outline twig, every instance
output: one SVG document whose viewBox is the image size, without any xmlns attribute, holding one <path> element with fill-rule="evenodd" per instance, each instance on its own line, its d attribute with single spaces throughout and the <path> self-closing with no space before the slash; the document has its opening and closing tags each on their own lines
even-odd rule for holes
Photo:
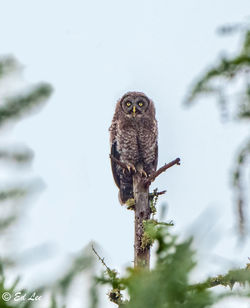
<svg viewBox="0 0 250 308">
<path fill-rule="evenodd" d="M 111 270 L 106 264 L 103 257 L 102 259 L 95 249 L 93 245 L 92 244 L 92 249 L 95 254 L 101 262 L 105 267 L 109 278 L 109 282 L 112 286 L 112 289 L 108 294 L 110 301 L 113 302 L 118 305 L 118 308 L 122 306 L 123 302 L 124 304 L 122 297 L 124 296 L 121 294 L 121 290 L 124 289 L 122 285 L 121 280 L 117 277 L 117 273 L 115 270 Z M 106 282 L 108 281 L 106 280 L 105 280 Z"/>
<path fill-rule="evenodd" d="M 178 165 L 180 165 L 180 158 L 176 158 L 176 159 L 167 164 L 160 168 L 148 177 L 145 184 L 148 186 L 154 181 L 156 177 L 157 177 L 162 173 L 171 167 L 177 164 Z M 127 169 L 127 165 L 116 158 L 112 155 L 110 154 L 109 156 L 111 160 L 118 164 L 119 165 L 124 169 Z M 164 194 L 167 191 L 163 191 L 163 192 L 158 193 L 158 195 Z"/>
<path fill-rule="evenodd" d="M 168 190 L 162 190 L 164 191 L 157 192 L 153 191 L 155 192 L 149 194 L 149 198 L 153 198 L 153 197 L 165 194 L 167 191 Z"/>
<path fill-rule="evenodd" d="M 159 192 L 158 193 L 158 188 L 157 188 L 153 190 L 153 193 L 149 193 L 149 196 L 148 196 L 150 203 L 151 214 L 153 214 L 153 217 L 156 213 L 156 206 L 158 199 L 159 195 L 165 194 L 166 192 L 166 190 Z"/>
<path fill-rule="evenodd" d="M 145 180 L 145 185 L 148 186 L 162 173 L 166 171 L 166 170 L 175 165 L 180 165 L 180 158 L 176 158 L 176 159 L 167 164 L 166 164 L 162 167 L 160 168 L 148 177 L 146 181 Z"/>
<path fill-rule="evenodd" d="M 108 272 L 112 270 L 106 265 L 106 263 L 104 262 L 104 258 L 101 258 L 100 256 L 95 249 L 93 245 L 92 244 L 92 249 L 95 254 L 104 266 L 107 270 Z"/>
</svg>

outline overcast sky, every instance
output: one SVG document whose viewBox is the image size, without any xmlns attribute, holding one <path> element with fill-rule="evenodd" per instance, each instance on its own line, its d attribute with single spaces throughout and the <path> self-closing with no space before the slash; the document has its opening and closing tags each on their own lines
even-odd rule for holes
<svg viewBox="0 0 250 308">
<path fill-rule="evenodd" d="M 222 121 L 213 99 L 204 99 L 190 109 L 184 108 L 182 102 L 192 81 L 225 50 L 236 53 L 239 42 L 238 36 L 221 37 L 216 34 L 217 27 L 228 23 L 244 21 L 249 13 L 249 0 L 228 1 L 206 1 L 190 0 L 184 1 L 150 0 L 48 1 L 17 1 L 1 1 L 0 38 L 1 54 L 12 54 L 25 66 L 24 77 L 27 82 L 49 81 L 55 91 L 45 108 L 39 113 L 23 121 L 15 126 L 8 138 L 27 144 L 36 154 L 33 166 L 33 174 L 41 177 L 46 184 L 46 188 L 27 213 L 19 237 L 18 249 L 22 250 L 45 243 L 52 243 L 58 251 L 52 261 L 43 263 L 43 272 L 50 274 L 57 271 L 62 261 L 69 253 L 76 252 L 93 240 L 101 244 L 108 265 L 120 269 L 132 264 L 133 256 L 133 213 L 120 206 L 117 196 L 118 192 L 113 180 L 108 156 L 109 150 L 109 129 L 116 101 L 128 90 L 142 91 L 155 101 L 157 119 L 159 124 L 159 166 L 180 156 L 182 164 L 178 167 L 174 167 L 156 181 L 151 188 L 167 189 L 167 194 L 159 200 L 168 203 L 167 219 L 175 222 L 174 231 L 184 237 L 194 231 L 196 235 L 201 264 L 211 264 L 200 275 L 221 273 L 234 265 L 243 267 L 248 260 L 249 252 L 245 246 L 236 254 L 235 218 L 229 179 L 235 151 L 247 134 L 247 126 Z M 29 275 L 31 282 L 40 279 L 39 268 L 35 268 Z"/>
</svg>

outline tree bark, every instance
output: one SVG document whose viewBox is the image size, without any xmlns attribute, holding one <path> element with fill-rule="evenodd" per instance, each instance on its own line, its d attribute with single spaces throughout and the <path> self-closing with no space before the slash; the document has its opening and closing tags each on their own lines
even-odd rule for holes
<svg viewBox="0 0 250 308">
<path fill-rule="evenodd" d="M 176 158 L 176 159 L 165 165 L 153 173 L 146 179 L 141 176 L 139 172 L 136 172 L 133 176 L 133 190 L 135 202 L 135 228 L 134 251 L 134 267 L 149 268 L 150 262 L 150 246 L 143 243 L 144 227 L 143 222 L 150 219 L 151 211 L 149 201 L 149 187 L 154 180 L 162 173 L 171 167 L 175 165 L 180 165 L 180 158 Z M 115 158 L 114 156 L 110 155 L 110 159 L 114 161 L 124 169 L 126 170 L 127 166 L 122 162 Z M 167 191 L 163 191 L 158 193 L 158 195 L 165 193 Z"/>
<path fill-rule="evenodd" d="M 142 241 L 144 230 L 143 221 L 150 219 L 150 214 L 151 214 L 149 202 L 149 188 L 145 185 L 145 181 L 137 172 L 133 177 L 133 184 L 135 204 L 135 228 L 134 251 L 134 268 L 149 268 L 150 262 L 150 246 L 142 247 Z"/>
</svg>

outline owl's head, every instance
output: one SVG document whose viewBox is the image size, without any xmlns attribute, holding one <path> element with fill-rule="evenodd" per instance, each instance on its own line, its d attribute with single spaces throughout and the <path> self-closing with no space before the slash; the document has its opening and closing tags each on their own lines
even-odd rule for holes
<svg viewBox="0 0 250 308">
<path fill-rule="evenodd" d="M 143 93 L 139 92 L 128 92 L 121 98 L 119 102 L 121 108 L 124 113 L 130 117 L 134 118 L 139 117 L 149 110 L 149 108 L 152 103 L 148 97 Z"/>
</svg>

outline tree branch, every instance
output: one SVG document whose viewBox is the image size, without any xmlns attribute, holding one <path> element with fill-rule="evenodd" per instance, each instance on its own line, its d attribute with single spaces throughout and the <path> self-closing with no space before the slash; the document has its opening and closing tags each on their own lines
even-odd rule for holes
<svg viewBox="0 0 250 308">
<path fill-rule="evenodd" d="M 152 199 L 153 197 L 165 194 L 167 191 L 168 190 L 165 190 L 158 192 L 154 190 L 153 193 L 149 193 L 149 199 Z"/>
<path fill-rule="evenodd" d="M 162 173 L 171 167 L 175 165 L 180 165 L 180 158 L 176 158 L 176 159 L 165 165 L 156 171 L 147 178 L 141 176 L 140 172 L 133 172 L 133 192 L 135 204 L 134 208 L 135 214 L 135 228 L 134 251 L 134 264 L 135 268 L 144 268 L 149 269 L 150 263 L 150 245 L 143 245 L 144 227 L 144 222 L 149 220 L 152 212 L 154 214 L 155 205 L 148 202 L 151 201 L 163 194 L 167 191 L 156 192 L 158 191 L 156 190 L 151 194 L 149 194 L 149 187 L 154 180 Z M 128 169 L 127 165 L 114 157 L 114 156 L 110 154 L 110 159 L 124 169 Z M 102 263 L 105 262 L 98 255 L 94 249 L 93 249 L 97 256 L 98 256 Z"/>
<path fill-rule="evenodd" d="M 166 164 L 162 167 L 160 168 L 149 176 L 146 180 L 145 183 L 146 186 L 150 186 L 150 185 L 160 174 L 164 172 L 171 167 L 175 165 L 180 165 L 180 158 L 176 158 L 176 159 L 167 164 Z"/>
<path fill-rule="evenodd" d="M 144 221 L 149 221 L 151 213 L 155 214 L 155 205 L 150 206 L 149 200 L 155 197 L 157 198 L 159 194 L 162 194 L 166 192 L 163 192 L 157 194 L 156 190 L 150 197 L 149 192 L 149 187 L 156 177 L 169 168 L 176 164 L 179 165 L 180 163 L 180 157 L 165 165 L 152 174 L 145 180 L 138 172 L 133 175 L 133 190 L 135 202 L 135 233 L 134 256 L 135 254 L 134 263 L 135 267 L 149 268 L 150 264 L 150 245 L 143 245 L 144 227 Z"/>
<path fill-rule="evenodd" d="M 108 272 L 112 270 L 106 265 L 106 263 L 104 262 L 104 258 L 101 258 L 100 256 L 95 249 L 93 245 L 92 244 L 92 249 L 95 254 L 104 266 Z"/>
<path fill-rule="evenodd" d="M 247 282 L 250 282 L 250 264 L 247 264 L 246 268 L 234 270 L 230 270 L 226 275 L 219 275 L 215 277 L 209 278 L 205 281 L 206 282 L 194 284 L 189 287 L 191 290 L 196 289 L 200 290 L 208 288 L 211 288 L 219 285 L 228 286 L 232 289 L 235 283 L 239 283 L 243 284 Z"/>
<path fill-rule="evenodd" d="M 99 282 L 103 281 L 102 282 L 102 284 L 105 280 L 105 283 L 109 282 L 112 286 L 112 289 L 108 294 L 110 301 L 113 302 L 118 305 L 118 308 L 123 304 L 123 301 L 121 292 L 124 288 L 122 284 L 121 279 L 118 278 L 118 274 L 115 270 L 111 270 L 106 264 L 103 257 L 102 259 L 95 249 L 93 245 L 92 244 L 92 249 L 95 254 L 104 266 L 106 269 L 106 274 L 108 275 L 109 279 L 102 279 L 104 278 L 99 279 Z"/>
</svg>

